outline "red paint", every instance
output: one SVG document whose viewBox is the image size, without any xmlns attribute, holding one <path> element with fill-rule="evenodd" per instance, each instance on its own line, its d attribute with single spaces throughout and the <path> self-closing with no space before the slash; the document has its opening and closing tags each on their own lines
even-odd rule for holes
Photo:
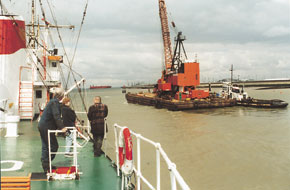
<svg viewBox="0 0 290 190">
<path fill-rule="evenodd" d="M 128 160 L 132 160 L 132 140 L 130 132 L 131 131 L 127 128 L 125 128 L 123 132 L 125 144 L 126 155 L 126 159 Z"/>
<path fill-rule="evenodd" d="M 119 163 L 120 169 L 124 163 L 124 158 L 123 151 L 123 147 L 119 147 Z"/>
<path fill-rule="evenodd" d="M 131 131 L 127 128 L 126 127 L 123 131 L 123 139 L 125 143 L 125 156 L 126 160 L 132 160 L 133 156 L 132 151 L 133 146 L 132 142 L 132 138 L 130 132 Z M 123 153 L 124 147 L 119 147 L 119 163 L 120 169 L 124 163 L 124 155 Z"/>
<path fill-rule="evenodd" d="M 52 172 L 52 173 L 63 174 L 71 174 L 76 172 L 76 167 L 74 166 L 70 166 L 72 167 L 58 167 L 57 169 L 53 169 Z"/>
<path fill-rule="evenodd" d="M 24 48 L 26 47 L 25 30 L 25 23 L 24 21 L 16 20 L 6 20 L 0 19 L 0 55 L 8 54 L 12 54 L 19 50 L 19 49 Z"/>
</svg>

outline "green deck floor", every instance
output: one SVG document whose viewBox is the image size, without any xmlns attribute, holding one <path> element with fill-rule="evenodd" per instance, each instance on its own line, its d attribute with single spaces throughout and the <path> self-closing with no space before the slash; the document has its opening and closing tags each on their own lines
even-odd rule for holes
<svg viewBox="0 0 290 190">
<path fill-rule="evenodd" d="M 92 147 L 92 143 L 89 142 L 85 147 L 79 150 L 78 161 L 79 169 L 82 173 L 80 176 L 80 180 L 52 181 L 49 182 L 45 181 L 32 181 L 32 190 L 61 189 L 59 190 L 71 189 L 69 190 L 78 189 L 82 189 L 87 190 L 91 189 L 110 190 L 119 190 L 121 185 L 121 178 L 117 176 L 115 169 L 113 168 L 110 160 L 103 155 L 100 157 L 93 157 Z M 5 138 L 5 130 L 2 130 L 0 135 L 1 151 L 1 160 L 10 160 L 23 161 L 24 164 L 21 170 L 10 172 L 1 172 L 1 176 L 27 176 L 33 172 L 42 172 L 41 161 L 40 163 L 41 149 L 41 142 L 37 126 L 37 122 L 20 122 L 18 131 L 19 137 Z M 72 162 L 72 158 L 66 158 L 62 155 L 57 155 L 55 160 L 53 161 L 53 165 L 58 166 L 70 166 Z M 59 146 L 64 146 L 64 137 L 58 137 Z M 8 168 L 11 166 L 3 164 L 0 168 Z M 65 150 L 60 148 L 59 151 L 63 151 Z"/>
</svg>

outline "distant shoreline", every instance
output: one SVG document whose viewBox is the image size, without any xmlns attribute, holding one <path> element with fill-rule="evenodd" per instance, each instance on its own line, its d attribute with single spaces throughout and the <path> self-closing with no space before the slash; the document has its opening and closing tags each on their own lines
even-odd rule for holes
<svg viewBox="0 0 290 190">
<path fill-rule="evenodd" d="M 240 86 L 249 87 L 257 87 L 261 90 L 266 89 L 277 89 L 286 88 L 290 88 L 290 80 L 265 80 L 261 81 L 245 81 L 234 82 L 232 83 L 236 84 Z M 211 88 L 221 88 L 223 84 L 222 82 L 218 82 L 220 83 L 202 83 L 197 87 L 200 88 L 209 88 L 209 84 L 211 85 Z"/>
<path fill-rule="evenodd" d="M 232 82 L 235 84 L 246 87 L 258 87 L 257 91 L 258 90 L 277 89 L 283 89 L 290 88 L 290 80 L 264 80 L 260 81 L 246 81 Z M 221 88 L 223 84 L 222 82 L 212 82 L 214 83 L 200 83 L 200 85 L 196 88 L 209 88 L 209 84 L 211 85 L 211 88 Z M 154 84 L 149 84 L 147 85 L 138 85 L 126 87 L 122 87 L 120 88 L 129 89 L 152 89 L 154 88 Z"/>
</svg>

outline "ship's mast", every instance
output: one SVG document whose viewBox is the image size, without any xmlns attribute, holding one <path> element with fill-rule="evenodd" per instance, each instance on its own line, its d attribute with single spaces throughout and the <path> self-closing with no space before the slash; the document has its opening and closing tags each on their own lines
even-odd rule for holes
<svg viewBox="0 0 290 190">
<path fill-rule="evenodd" d="M 30 36 L 30 46 L 33 48 L 35 48 L 35 27 L 34 29 L 35 23 L 35 0 L 32 0 L 31 16 L 31 27 L 32 25 Z"/>
<path fill-rule="evenodd" d="M 170 34 L 169 30 L 167 12 L 166 7 L 165 0 L 159 0 L 159 12 L 161 23 L 162 34 L 163 40 L 164 49 L 165 63 L 165 73 L 167 74 L 171 67 L 172 59 L 172 51 L 171 47 Z"/>
<path fill-rule="evenodd" d="M 232 85 L 233 79 L 233 63 L 231 66 L 230 72 L 231 70 L 231 78 L 230 81 Z"/>
<path fill-rule="evenodd" d="M 35 34 L 35 28 L 36 26 L 38 30 L 41 28 L 45 28 L 46 34 L 50 33 L 49 32 L 48 28 L 67 28 L 72 29 L 76 27 L 73 25 L 52 25 L 48 22 L 47 21 L 45 16 L 44 11 L 41 0 L 40 3 L 40 5 L 42 13 L 43 18 L 42 20 L 46 23 L 44 24 L 39 24 L 39 20 L 37 25 L 36 23 L 35 25 L 36 19 L 36 0 L 32 0 L 31 11 L 31 23 L 26 25 L 26 26 L 31 27 L 29 37 L 30 37 L 29 42 L 30 47 L 35 48 L 36 46 L 36 42 L 37 42 L 36 38 L 37 38 Z M 45 43 L 47 44 L 47 39 L 45 39 Z M 45 35 L 46 37 L 44 38 L 47 38 L 47 35 Z"/>
</svg>

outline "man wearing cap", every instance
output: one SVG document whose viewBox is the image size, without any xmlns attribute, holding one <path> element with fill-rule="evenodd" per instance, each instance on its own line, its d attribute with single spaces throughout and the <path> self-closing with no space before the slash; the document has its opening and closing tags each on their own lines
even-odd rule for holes
<svg viewBox="0 0 290 190">
<path fill-rule="evenodd" d="M 61 114 L 60 101 L 63 99 L 64 95 L 64 91 L 60 88 L 55 88 L 53 97 L 46 106 L 44 110 L 38 125 L 42 143 L 42 152 L 41 159 L 42 165 L 44 172 L 48 172 L 49 168 L 49 157 L 48 136 L 48 130 L 56 130 L 58 129 L 64 131 L 62 132 L 66 132 L 67 129 L 64 127 L 63 122 L 61 118 Z M 56 137 L 54 133 L 50 133 L 51 152 L 57 152 L 58 148 L 58 143 Z M 55 158 L 55 154 L 51 154 L 51 161 Z"/>
</svg>

